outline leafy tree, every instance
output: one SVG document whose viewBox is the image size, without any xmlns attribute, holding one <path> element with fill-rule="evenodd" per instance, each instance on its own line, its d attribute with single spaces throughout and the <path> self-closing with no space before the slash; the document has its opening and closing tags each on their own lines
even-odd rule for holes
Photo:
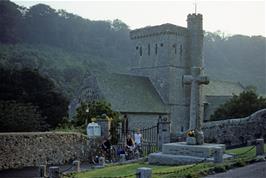
<svg viewBox="0 0 266 178">
<path fill-rule="evenodd" d="M 261 109 L 266 108 L 266 98 L 260 97 L 257 95 L 254 89 L 248 89 L 250 90 L 243 91 L 239 96 L 235 95 L 227 102 L 219 107 L 214 113 L 211 117 L 210 119 L 214 121 L 215 120 L 222 120 L 236 118 L 241 118 L 246 117 L 257 111 Z"/>
<path fill-rule="evenodd" d="M 2 0 L 4 1 L 0 1 L 0 42 L 7 43 L 15 43 L 19 40 L 18 33 L 19 28 L 18 24 L 20 23 L 22 16 L 21 12 L 19 10 L 20 7 L 14 3 L 6 0 Z"/>
<path fill-rule="evenodd" d="M 109 118 L 118 119 L 118 113 L 113 111 L 111 108 L 111 104 L 108 103 L 104 101 L 94 101 L 92 102 L 85 102 L 87 103 L 81 102 L 81 103 L 79 107 L 77 109 L 77 113 L 75 118 L 76 124 L 76 125 L 80 126 L 85 124 L 87 121 L 87 123 L 91 122 L 91 119 L 94 118 L 105 118 L 105 116 L 108 116 Z"/>
<path fill-rule="evenodd" d="M 43 117 L 40 113 L 38 108 L 29 103 L 19 103 L 15 101 L 1 101 L 0 99 L 0 132 L 21 132 L 42 131 L 48 129 L 48 125 L 45 121 L 45 117 Z"/>
<path fill-rule="evenodd" d="M 40 112 L 43 117 L 47 118 L 46 121 L 52 128 L 56 127 L 60 122 L 64 116 L 67 116 L 68 106 L 68 99 L 58 91 L 52 81 L 40 75 L 38 71 L 32 71 L 31 69 L 13 70 L 5 69 L 0 67 L 0 79 L 1 83 L 0 88 L 0 100 L 5 101 L 14 100 L 20 103 L 30 103 L 33 105 L 38 107 Z"/>
</svg>

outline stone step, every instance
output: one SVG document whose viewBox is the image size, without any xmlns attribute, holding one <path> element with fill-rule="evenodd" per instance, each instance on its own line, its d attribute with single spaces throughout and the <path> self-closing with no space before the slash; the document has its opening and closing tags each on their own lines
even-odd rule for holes
<svg viewBox="0 0 266 178">
<path fill-rule="evenodd" d="M 202 157 L 204 158 L 212 156 L 214 152 L 214 148 L 222 148 L 223 150 L 225 149 L 225 145 L 223 144 L 208 144 L 206 143 L 202 145 L 187 145 L 186 142 L 178 142 L 176 143 L 172 143 L 164 144 L 162 148 L 162 152 L 163 154 L 176 155 L 191 156 Z"/>
<path fill-rule="evenodd" d="M 192 156 L 177 155 L 165 154 L 161 152 L 157 153 L 153 153 L 148 156 L 148 160 L 149 164 L 164 165 L 180 165 L 191 164 L 201 162 L 203 161 L 210 162 L 214 161 L 214 159 L 213 157 L 207 158 Z M 230 158 L 233 156 L 225 154 L 223 156 L 224 159 Z"/>
</svg>

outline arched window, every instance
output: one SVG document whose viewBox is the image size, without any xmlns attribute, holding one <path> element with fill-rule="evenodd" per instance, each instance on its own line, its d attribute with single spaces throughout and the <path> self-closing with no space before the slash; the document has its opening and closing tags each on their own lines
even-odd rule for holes
<svg viewBox="0 0 266 178">
<path fill-rule="evenodd" d="M 155 53 L 157 56 L 158 49 L 158 45 L 156 43 L 155 45 Z"/>
<path fill-rule="evenodd" d="M 150 44 L 148 44 L 148 56 L 150 56 Z"/>
<path fill-rule="evenodd" d="M 140 56 L 142 56 L 142 47 L 140 47 L 139 54 L 140 52 Z"/>
</svg>

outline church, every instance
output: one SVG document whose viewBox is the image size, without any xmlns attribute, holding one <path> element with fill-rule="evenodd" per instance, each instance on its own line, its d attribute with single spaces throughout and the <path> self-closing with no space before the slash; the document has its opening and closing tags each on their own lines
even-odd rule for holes
<svg viewBox="0 0 266 178">
<path fill-rule="evenodd" d="M 171 132 L 173 133 L 186 131 L 189 127 L 189 114 L 190 92 L 190 86 L 183 83 L 183 75 L 191 75 L 191 67 L 202 67 L 203 49 L 203 35 L 202 14 L 194 14 L 187 15 L 187 28 L 170 24 L 165 24 L 137 29 L 130 32 L 130 38 L 134 44 L 134 54 L 132 62 L 130 74 L 125 74 L 101 72 L 94 72 L 87 75 L 83 82 L 82 86 L 78 89 L 76 98 L 73 99 L 69 107 L 70 111 L 70 116 L 74 114 L 76 109 L 81 101 L 105 100 L 111 104 L 113 110 L 120 112 L 123 118 L 127 120 L 128 128 L 132 129 L 137 128 L 146 128 L 156 125 L 159 117 L 167 117 L 171 122 Z M 206 121 L 217 107 L 224 102 L 234 94 L 238 94 L 245 89 L 240 84 L 229 82 L 224 82 L 221 86 L 221 82 L 211 81 L 209 85 L 204 86 L 201 95 L 201 108 Z"/>
</svg>

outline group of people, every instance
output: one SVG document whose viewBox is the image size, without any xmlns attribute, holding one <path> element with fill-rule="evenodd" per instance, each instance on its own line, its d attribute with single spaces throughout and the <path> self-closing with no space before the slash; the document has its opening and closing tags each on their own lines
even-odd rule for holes
<svg viewBox="0 0 266 178">
<path fill-rule="evenodd" d="M 138 128 L 136 133 L 134 133 L 134 138 L 132 138 L 131 134 L 128 134 L 126 139 L 125 144 L 126 149 L 134 150 L 136 148 L 141 148 L 142 140 L 143 142 L 142 134 L 140 132 L 140 128 L 139 130 Z"/>
<path fill-rule="evenodd" d="M 138 151 L 141 155 L 142 151 L 141 147 L 143 140 L 143 139 L 142 135 L 140 131 L 140 129 L 137 129 L 136 133 L 134 133 L 133 138 L 131 134 L 127 134 L 125 141 L 124 149 L 119 151 L 120 152 L 116 154 L 122 154 L 131 155 L 135 153 L 135 151 Z M 111 159 L 111 150 L 112 146 L 109 138 L 105 137 L 101 145 L 101 148 L 105 155 Z"/>
</svg>

